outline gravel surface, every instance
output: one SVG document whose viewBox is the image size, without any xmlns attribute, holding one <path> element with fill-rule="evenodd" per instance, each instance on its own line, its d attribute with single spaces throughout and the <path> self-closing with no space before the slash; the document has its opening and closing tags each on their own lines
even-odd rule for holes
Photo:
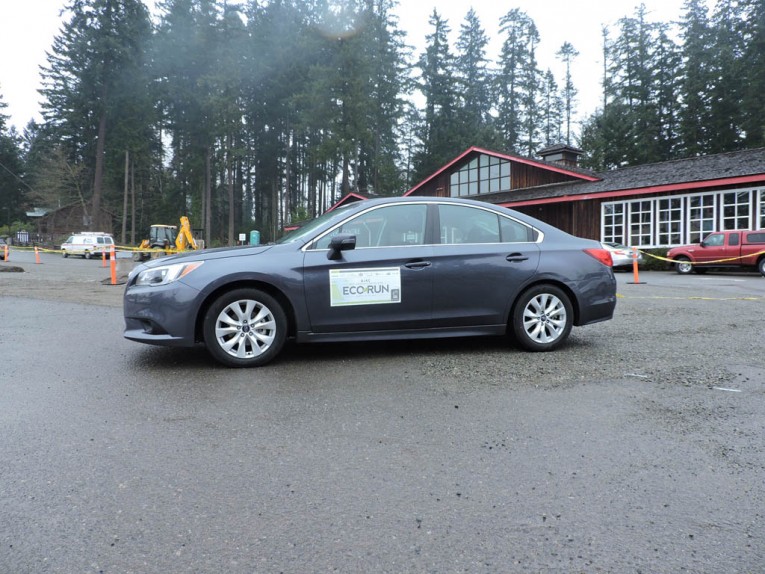
<svg viewBox="0 0 765 574">
<path fill-rule="evenodd" d="M 25 272 L 0 272 L 0 361 L 5 377 L 0 377 L 0 459 L 0 524 L 0 571 L 53 573 L 198 572 L 361 572 L 760 573 L 765 562 L 765 334 L 765 278 L 751 274 L 712 274 L 682 277 L 672 273 L 640 273 L 641 285 L 630 284 L 632 274 L 617 273 L 619 300 L 614 320 L 573 330 L 569 343 L 554 353 L 536 354 L 517 351 L 502 337 L 374 344 L 288 345 L 281 359 L 259 370 L 225 370 L 197 349 L 164 349 L 135 344 L 121 339 L 121 286 L 108 285 L 109 271 L 98 262 L 47 256 L 40 265 L 16 252 L 2 267 L 20 266 Z M 46 325 L 33 346 L 26 342 L 30 323 Z M 72 333 L 90 333 L 87 354 Z"/>
<path fill-rule="evenodd" d="M 749 365 L 758 369 L 764 365 L 765 331 L 761 326 L 765 313 L 765 279 L 756 274 L 711 274 L 686 278 L 667 272 L 643 272 L 640 276 L 641 284 L 632 284 L 632 273 L 617 273 L 619 302 L 614 320 L 573 330 L 568 344 L 558 352 L 545 354 L 542 362 L 536 354 L 507 354 L 508 342 L 505 338 L 466 339 L 445 354 L 439 352 L 443 342 L 417 342 L 417 351 L 434 353 L 421 368 L 422 374 L 431 376 L 443 390 L 455 386 L 464 391 L 466 378 L 478 385 L 528 384 L 563 385 L 597 377 L 606 380 L 625 376 L 665 384 L 720 386 L 743 375 Z M 14 267 L 24 269 L 21 273 L 0 273 L 0 291 L 2 295 L 64 301 L 121 308 L 125 277 L 134 264 L 130 259 L 117 259 L 118 285 L 112 285 L 109 263 L 43 254 L 43 264 L 35 264 L 32 252 L 12 252 L 12 260 L 0 263 L 0 269 Z M 398 353 L 406 351 L 410 343 L 393 343 L 384 346 Z M 360 354 L 369 354 L 368 345 L 349 345 Z"/>
</svg>

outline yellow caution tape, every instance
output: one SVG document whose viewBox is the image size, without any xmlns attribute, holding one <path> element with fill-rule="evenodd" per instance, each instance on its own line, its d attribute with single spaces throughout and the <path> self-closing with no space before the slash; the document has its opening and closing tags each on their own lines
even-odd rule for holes
<svg viewBox="0 0 765 574">
<path fill-rule="evenodd" d="M 173 248 L 164 249 L 160 248 L 142 249 L 137 247 L 123 246 L 115 245 L 115 252 L 155 253 L 172 254 L 185 252 L 190 250 L 180 250 Z M 34 247 L 15 245 L 8 245 L 9 251 L 35 251 L 36 248 L 39 253 L 64 253 L 64 251 L 60 249 L 55 249 L 39 247 Z M 95 256 L 100 256 L 101 252 L 100 249 L 96 252 L 90 252 Z M 104 252 L 108 255 L 111 251 L 107 248 Z"/>
<path fill-rule="evenodd" d="M 756 257 L 765 254 L 765 250 L 759 252 L 746 255 L 710 261 L 696 262 L 689 260 L 683 260 L 683 263 L 693 265 L 697 264 L 708 265 L 712 265 L 718 263 L 723 263 L 742 259 L 750 257 Z M 677 263 L 679 260 L 663 257 L 640 250 L 637 251 L 647 256 L 655 259 L 672 263 Z"/>
</svg>

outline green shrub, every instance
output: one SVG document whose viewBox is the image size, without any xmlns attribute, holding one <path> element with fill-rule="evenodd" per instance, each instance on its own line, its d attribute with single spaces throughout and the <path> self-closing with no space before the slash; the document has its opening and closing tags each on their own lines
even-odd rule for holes
<svg viewBox="0 0 765 574">
<path fill-rule="evenodd" d="M 654 248 L 652 249 L 646 249 L 640 250 L 644 253 L 643 262 L 641 265 L 641 269 L 652 271 L 665 271 L 670 269 L 671 265 L 669 262 L 665 261 L 667 254 L 668 248 Z"/>
</svg>

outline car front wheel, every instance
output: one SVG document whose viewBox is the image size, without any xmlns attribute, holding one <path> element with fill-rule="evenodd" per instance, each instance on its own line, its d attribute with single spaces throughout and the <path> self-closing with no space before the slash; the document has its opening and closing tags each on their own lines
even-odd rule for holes
<svg viewBox="0 0 765 574">
<path fill-rule="evenodd" d="M 573 309 L 569 298 L 560 288 L 550 285 L 538 285 L 523 293 L 517 302 L 512 315 L 512 329 L 515 339 L 522 348 L 532 351 L 549 351 L 553 350 L 563 343 L 568 337 L 572 327 L 573 317 Z"/>
<path fill-rule="evenodd" d="M 765 257 L 764 257 L 759 260 L 758 265 L 758 269 L 761 275 L 765 277 Z"/>
<path fill-rule="evenodd" d="M 683 275 L 690 274 L 693 270 L 693 266 L 688 258 L 683 257 L 677 259 L 675 263 L 675 269 L 677 273 Z"/>
<path fill-rule="evenodd" d="M 213 302 L 205 315 L 203 329 L 205 343 L 209 351 L 219 362 L 232 367 L 251 367 L 262 366 L 275 358 L 281 350 L 286 339 L 287 325 L 286 315 L 278 302 L 268 294 L 256 289 L 236 289 L 223 295 Z"/>
</svg>

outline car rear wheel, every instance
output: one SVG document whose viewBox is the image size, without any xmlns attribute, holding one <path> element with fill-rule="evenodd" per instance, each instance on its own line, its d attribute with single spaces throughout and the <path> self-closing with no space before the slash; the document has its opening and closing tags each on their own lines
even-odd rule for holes
<svg viewBox="0 0 765 574">
<path fill-rule="evenodd" d="M 759 260 L 758 265 L 758 269 L 761 275 L 765 277 L 765 257 L 764 257 Z"/>
<path fill-rule="evenodd" d="M 274 359 L 281 350 L 286 339 L 287 325 L 286 315 L 278 302 L 268 294 L 256 289 L 236 289 L 225 294 L 215 300 L 205 315 L 203 327 L 204 341 L 210 353 L 220 362 L 230 367 L 254 367 L 263 365 Z"/>
<path fill-rule="evenodd" d="M 682 257 L 676 260 L 675 265 L 675 269 L 678 274 L 684 275 L 692 273 L 693 269 L 693 266 L 688 258 Z"/>
<path fill-rule="evenodd" d="M 528 290 L 521 295 L 517 302 L 512 315 L 512 329 L 515 339 L 522 348 L 532 351 L 550 351 L 561 345 L 568 337 L 572 327 L 573 317 L 573 310 L 569 297 L 559 288 L 552 285 L 538 285 Z"/>
<path fill-rule="evenodd" d="M 90 258 L 91 260 L 92 256 L 91 252 L 87 251 L 84 254 L 84 258 L 89 260 Z"/>
</svg>

